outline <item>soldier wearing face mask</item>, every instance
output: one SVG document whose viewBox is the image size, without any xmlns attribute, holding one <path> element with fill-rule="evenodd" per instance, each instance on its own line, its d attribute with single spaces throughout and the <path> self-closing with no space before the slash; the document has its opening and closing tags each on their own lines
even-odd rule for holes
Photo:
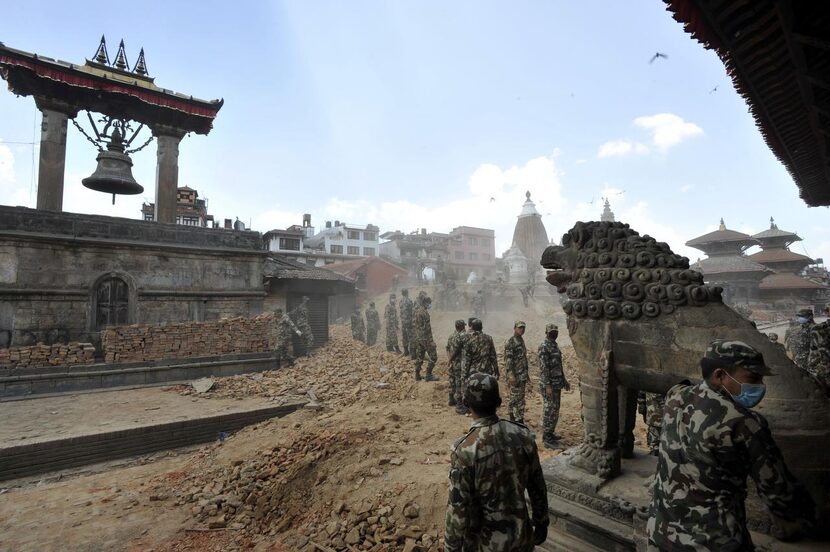
<svg viewBox="0 0 830 552">
<path fill-rule="evenodd" d="M 702 381 L 696 385 L 684 382 L 670 389 L 666 396 L 651 514 L 648 521 L 649 551 L 723 551 L 750 552 L 754 550 L 746 521 L 747 475 L 753 478 L 758 492 L 773 518 L 773 534 L 780 538 L 793 538 L 813 526 L 815 514 L 812 498 L 789 471 L 763 416 L 751 409 L 763 399 L 766 391 L 764 377 L 774 375 L 765 364 L 762 354 L 744 342 L 719 339 L 711 343 L 701 361 Z"/>
</svg>

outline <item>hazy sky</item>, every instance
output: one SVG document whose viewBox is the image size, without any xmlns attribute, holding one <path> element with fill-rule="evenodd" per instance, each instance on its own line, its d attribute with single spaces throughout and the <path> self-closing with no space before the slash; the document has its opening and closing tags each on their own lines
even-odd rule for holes
<svg viewBox="0 0 830 552">
<path fill-rule="evenodd" d="M 181 144 L 179 184 L 197 188 L 217 219 L 238 217 L 262 231 L 301 222 L 301 213 L 309 212 L 318 228 L 327 220 L 378 224 L 382 230 L 448 230 L 462 224 L 496 229 L 498 254 L 507 249 L 526 189 L 531 192 L 551 237 L 557 238 L 577 220 L 599 219 L 602 196 L 609 197 L 618 219 L 669 244 L 693 260 L 703 254 L 682 246 L 686 240 L 714 229 L 722 216 L 730 228 L 754 234 L 768 227 L 772 215 L 781 228 L 798 232 L 805 239 L 793 250 L 830 259 L 830 229 L 825 208 L 806 208 L 787 172 L 769 151 L 716 55 L 691 39 L 657 0 L 585 2 L 548 1 L 486 2 L 373 1 L 201 2 L 44 2 L 29 0 L 6 7 L 0 25 L 0 40 L 8 46 L 77 63 L 93 56 L 101 33 L 107 34 L 111 59 L 123 37 L 131 64 L 144 46 L 149 72 L 160 86 L 205 99 L 226 99 L 209 136 L 190 135 Z M 0 203 L 35 206 L 37 149 L 25 142 L 37 141 L 40 118 L 32 99 L 1 92 L 0 101 L 0 189 Z M 134 156 L 134 176 L 145 188 L 144 196 L 120 196 L 112 207 L 109 196 L 84 189 L 79 181 L 95 169 L 95 149 L 69 125 L 65 210 L 139 218 L 141 202 L 154 197 L 155 145 Z M 670 56 L 648 64 L 657 50 Z"/>
</svg>

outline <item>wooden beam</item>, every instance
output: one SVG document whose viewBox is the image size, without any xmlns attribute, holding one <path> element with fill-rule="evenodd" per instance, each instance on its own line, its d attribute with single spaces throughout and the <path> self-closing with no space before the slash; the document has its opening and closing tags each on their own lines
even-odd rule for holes
<svg viewBox="0 0 830 552">
<path fill-rule="evenodd" d="M 814 74 L 810 73 L 811 74 L 805 74 L 804 77 L 807 81 L 813 85 L 826 90 L 830 91 L 830 80 L 820 77 Z"/>
<path fill-rule="evenodd" d="M 830 50 L 830 41 L 826 37 L 822 37 L 804 34 L 803 33 L 791 32 L 790 34 L 794 40 L 804 45 L 807 45 L 826 50 Z"/>
</svg>

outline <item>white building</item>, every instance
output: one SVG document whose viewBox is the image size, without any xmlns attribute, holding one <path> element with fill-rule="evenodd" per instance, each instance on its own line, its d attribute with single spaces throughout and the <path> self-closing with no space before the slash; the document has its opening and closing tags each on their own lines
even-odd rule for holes
<svg viewBox="0 0 830 552">
<path fill-rule="evenodd" d="M 304 240 L 304 246 L 307 251 L 328 256 L 341 255 L 351 257 L 378 256 L 379 244 L 379 230 L 377 226 L 370 224 L 364 226 L 352 225 L 335 221 L 333 225 L 331 221 L 327 221 L 325 228 L 315 235 Z"/>
</svg>

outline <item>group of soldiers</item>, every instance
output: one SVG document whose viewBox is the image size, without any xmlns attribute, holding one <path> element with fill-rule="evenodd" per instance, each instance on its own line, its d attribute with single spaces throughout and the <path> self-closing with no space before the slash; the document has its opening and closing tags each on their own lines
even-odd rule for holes
<svg viewBox="0 0 830 552">
<path fill-rule="evenodd" d="M 314 346 L 314 337 L 309 323 L 308 304 L 309 298 L 305 295 L 298 306 L 289 313 L 285 313 L 282 308 L 277 308 L 275 312 L 278 329 L 277 333 L 276 354 L 280 364 L 289 366 L 293 364 L 296 351 L 292 352 L 292 334 L 296 334 L 303 339 L 304 349 L 304 354 L 309 354 Z"/>
<path fill-rule="evenodd" d="M 797 311 L 795 324 L 785 333 L 785 346 L 796 365 L 816 378 L 826 391 L 830 391 L 830 319 L 818 324 L 814 320 L 813 309 L 806 308 Z"/>
<path fill-rule="evenodd" d="M 411 300 L 407 289 L 402 289 L 400 304 L 396 304 L 396 294 L 391 293 L 384 314 L 386 325 L 386 350 L 408 356 L 413 360 L 415 380 L 437 381 L 433 372 L 437 359 L 437 352 L 431 326 L 430 309 L 433 301 L 424 291 L 420 291 L 415 301 Z M 493 375 L 498 381 L 500 373 L 497 351 L 492 337 L 484 332 L 481 318 L 484 308 L 484 294 L 479 290 L 472 304 L 475 316 L 455 322 L 455 330 L 448 339 L 446 347 L 449 378 L 448 405 L 453 406 L 458 414 L 467 414 L 468 410 L 463 401 L 464 383 L 471 374 L 478 373 Z M 540 366 L 539 390 L 543 398 L 543 443 L 547 448 L 560 449 L 559 436 L 555 433 L 560 407 L 561 389 L 571 389 L 563 372 L 562 355 L 557 345 L 558 327 L 554 324 L 548 324 L 545 329 L 546 338 L 537 350 Z M 529 382 L 527 349 L 523 337 L 526 327 L 525 321 L 515 321 L 512 337 L 504 344 L 503 363 L 510 392 L 509 413 L 510 419 L 520 423 L 524 422 L 526 392 Z M 350 317 L 353 339 L 374 345 L 380 328 L 380 320 L 374 302 L 370 302 L 363 316 L 358 306 Z M 400 327 L 403 350 L 398 346 L 398 331 Z M 426 371 L 422 379 L 422 369 L 426 361 Z"/>
</svg>

